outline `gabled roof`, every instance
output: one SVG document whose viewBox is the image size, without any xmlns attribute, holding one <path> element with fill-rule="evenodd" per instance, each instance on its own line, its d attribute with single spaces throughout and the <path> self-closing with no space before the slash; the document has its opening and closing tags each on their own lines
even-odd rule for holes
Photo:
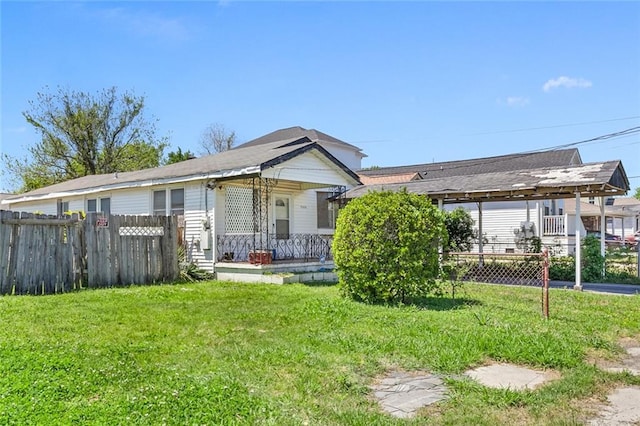
<svg viewBox="0 0 640 426">
<path fill-rule="evenodd" d="M 281 129 L 280 129 L 242 144 L 233 149 L 238 149 L 277 142 L 306 137 L 315 142 L 326 143 L 346 147 L 356 152 L 363 157 L 367 157 L 360 148 L 315 129 L 307 129 L 297 126 Z"/>
<path fill-rule="evenodd" d="M 433 199 L 441 199 L 445 203 L 457 203 L 479 201 L 493 201 L 539 199 L 570 198 L 578 192 L 585 196 L 606 196 L 621 195 L 629 191 L 629 181 L 620 161 L 600 162 L 568 166 L 536 168 L 435 178 L 402 183 L 359 186 L 346 192 L 346 198 L 357 198 L 371 191 L 380 191 L 384 190 L 399 191 L 405 189 L 409 192 L 428 196 Z"/>
<path fill-rule="evenodd" d="M 182 182 L 205 179 L 222 179 L 243 176 L 256 176 L 263 170 L 273 167 L 283 162 L 309 151 L 314 150 L 325 157 L 351 179 L 356 185 L 360 183 L 358 176 L 317 143 L 303 137 L 253 146 L 240 149 L 235 149 L 212 155 L 192 159 L 164 166 L 136 171 L 86 176 L 41 188 L 25 193 L 11 196 L 6 198 L 12 202 L 48 198 L 53 194 L 64 195 L 72 193 L 109 190 L 122 188 L 147 186 L 155 184 Z"/>
<path fill-rule="evenodd" d="M 371 176 L 413 173 L 419 173 L 422 179 L 433 179 L 457 176 L 461 176 L 537 168 L 574 165 L 582 163 L 579 153 L 577 149 L 558 150 L 515 154 L 455 161 L 410 165 L 406 166 L 386 167 L 357 171 L 362 176 Z"/>
</svg>

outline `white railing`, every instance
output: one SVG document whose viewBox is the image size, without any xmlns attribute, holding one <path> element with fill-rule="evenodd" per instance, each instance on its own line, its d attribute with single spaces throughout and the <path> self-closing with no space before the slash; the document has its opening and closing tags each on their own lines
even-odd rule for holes
<svg viewBox="0 0 640 426">
<path fill-rule="evenodd" d="M 543 216 L 543 235 L 548 236 L 562 236 L 566 235 L 566 230 L 565 215 L 555 215 L 551 216 Z"/>
</svg>

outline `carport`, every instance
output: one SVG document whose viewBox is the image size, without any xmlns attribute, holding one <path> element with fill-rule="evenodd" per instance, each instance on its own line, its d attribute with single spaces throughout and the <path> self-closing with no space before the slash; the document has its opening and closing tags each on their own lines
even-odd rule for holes
<svg viewBox="0 0 640 426">
<path fill-rule="evenodd" d="M 373 191 L 399 191 L 405 188 L 407 192 L 426 196 L 437 202 L 440 208 L 445 204 L 454 204 L 474 202 L 478 204 L 479 220 L 479 231 L 482 236 L 482 206 L 483 202 L 506 201 L 521 201 L 575 198 L 576 208 L 575 290 L 582 290 L 581 265 L 580 228 L 580 197 L 601 197 L 601 205 L 604 206 L 604 197 L 625 195 L 631 187 L 621 161 L 608 161 L 569 166 L 516 170 L 494 173 L 485 173 L 463 176 L 419 180 L 401 183 L 364 185 L 349 190 L 345 195 L 347 199 L 356 198 Z M 604 208 L 602 208 L 601 235 L 605 234 Z M 601 251 L 604 256 L 605 241 L 601 238 Z M 479 252 L 483 252 L 482 239 L 479 240 Z"/>
</svg>

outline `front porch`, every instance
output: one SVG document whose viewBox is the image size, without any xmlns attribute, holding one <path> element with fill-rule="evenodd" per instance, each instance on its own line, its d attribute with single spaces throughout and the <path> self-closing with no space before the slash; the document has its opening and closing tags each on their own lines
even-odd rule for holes
<svg viewBox="0 0 640 426">
<path fill-rule="evenodd" d="M 217 261 L 215 265 L 216 279 L 232 281 L 276 283 L 281 284 L 299 282 L 336 282 L 337 278 L 334 272 L 334 265 L 331 250 L 333 235 L 309 234 L 269 235 L 257 234 L 228 234 L 218 235 L 216 243 Z"/>
</svg>

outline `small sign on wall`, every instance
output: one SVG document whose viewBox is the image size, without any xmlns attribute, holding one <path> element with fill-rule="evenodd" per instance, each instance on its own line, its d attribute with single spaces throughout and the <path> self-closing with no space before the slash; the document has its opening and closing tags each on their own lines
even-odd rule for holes
<svg viewBox="0 0 640 426">
<path fill-rule="evenodd" d="M 98 217 L 96 222 L 96 226 L 99 227 L 107 227 L 109 226 L 108 217 L 102 216 L 104 217 Z"/>
</svg>

